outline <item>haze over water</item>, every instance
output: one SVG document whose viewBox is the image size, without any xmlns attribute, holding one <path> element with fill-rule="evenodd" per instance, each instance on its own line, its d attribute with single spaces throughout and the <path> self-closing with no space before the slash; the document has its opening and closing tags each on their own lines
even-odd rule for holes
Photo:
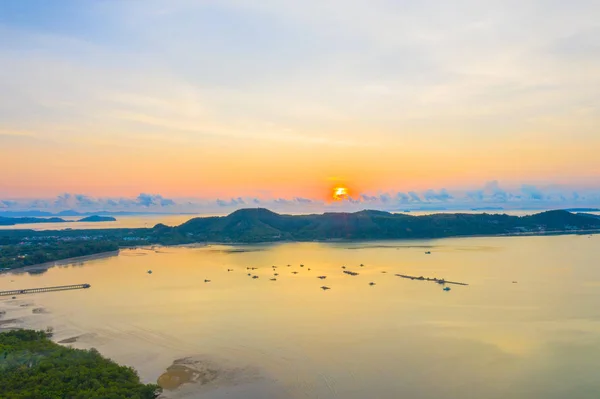
<svg viewBox="0 0 600 399">
<path fill-rule="evenodd" d="M 597 398 L 600 387 L 597 372 L 600 362 L 600 241 L 600 236 L 571 236 L 467 238 L 357 243 L 289 243 L 273 245 L 176 247 L 123 250 L 120 255 L 49 270 L 36 276 L 25 273 L 0 275 L 0 290 L 90 282 L 92 289 L 22 296 L 2 301 L 9 313 L 23 320 L 17 325 L 40 328 L 54 326 L 56 341 L 79 337 L 72 345 L 82 348 L 94 347 L 115 361 L 135 367 L 146 382 L 155 381 L 175 360 L 188 357 L 215 370 L 218 378 L 205 384 L 187 384 L 174 391 L 166 391 L 164 397 L 215 398 L 232 397 L 261 398 L 441 398 Z M 437 283 L 396 278 L 395 273 L 441 278 L 468 283 L 446 292 Z M 360 274 L 353 277 L 343 273 L 342 265 Z M 30 309 L 44 307 L 48 313 L 32 314 Z M 276 281 L 270 281 L 274 272 L 280 273 Z M 326 292 L 319 288 L 324 285 L 332 288 Z M 253 280 L 247 273 L 260 276 Z"/>
</svg>

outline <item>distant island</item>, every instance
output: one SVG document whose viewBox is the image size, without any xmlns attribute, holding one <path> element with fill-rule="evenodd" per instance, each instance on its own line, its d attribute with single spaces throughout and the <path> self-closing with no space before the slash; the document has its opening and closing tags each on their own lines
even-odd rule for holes
<svg viewBox="0 0 600 399">
<path fill-rule="evenodd" d="M 55 217 L 48 218 L 26 217 L 22 217 L 18 218 L 14 217 L 0 217 L 0 226 L 10 226 L 20 224 L 25 224 L 48 223 L 64 223 L 69 222 L 61 218 Z"/>
<path fill-rule="evenodd" d="M 103 216 L 93 215 L 91 216 L 85 217 L 77 221 L 80 222 L 109 222 L 116 221 L 117 219 L 113 217 L 109 216 Z"/>
<path fill-rule="evenodd" d="M 0 217 L 0 226 L 11 226 L 21 224 L 55 223 L 71 223 L 75 221 L 72 221 L 57 217 L 48 217 L 50 218 L 42 217 Z M 116 221 L 115 217 L 107 216 L 103 216 L 93 215 L 77 220 L 77 222 L 105 222 Z"/>
<path fill-rule="evenodd" d="M 378 240 L 391 239 L 426 239 L 463 236 L 526 235 L 600 233 L 600 217 L 592 214 L 567 212 L 563 210 L 548 211 L 526 216 L 512 216 L 504 214 L 471 213 L 437 214 L 414 216 L 404 213 L 397 214 L 380 211 L 368 210 L 352 213 L 333 213 L 302 215 L 281 215 L 264 208 L 241 209 L 223 217 L 199 217 L 175 227 L 159 224 L 151 228 L 128 228 L 42 231 L 24 230 L 0 230 L 0 268 L 7 269 L 118 250 L 121 247 L 144 245 L 173 245 L 208 242 L 233 243 L 256 243 L 286 241 Z"/>
</svg>

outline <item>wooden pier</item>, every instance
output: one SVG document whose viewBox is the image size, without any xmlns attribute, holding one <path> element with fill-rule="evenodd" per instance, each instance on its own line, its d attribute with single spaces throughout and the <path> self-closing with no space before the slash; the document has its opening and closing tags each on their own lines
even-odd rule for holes
<svg viewBox="0 0 600 399">
<path fill-rule="evenodd" d="M 446 279 L 431 278 L 420 276 L 419 277 L 415 276 L 396 274 L 396 276 L 408 279 L 420 281 L 426 281 L 435 282 L 442 285 L 446 284 L 450 284 L 466 286 L 468 285 L 467 283 L 457 282 L 445 280 Z"/>
<path fill-rule="evenodd" d="M 0 296 L 11 296 L 27 294 L 40 293 L 48 292 L 69 290 L 84 289 L 90 288 L 92 286 L 89 284 L 78 284 L 76 285 L 67 285 L 63 286 L 47 287 L 27 289 L 16 290 L 0 291 Z"/>
</svg>

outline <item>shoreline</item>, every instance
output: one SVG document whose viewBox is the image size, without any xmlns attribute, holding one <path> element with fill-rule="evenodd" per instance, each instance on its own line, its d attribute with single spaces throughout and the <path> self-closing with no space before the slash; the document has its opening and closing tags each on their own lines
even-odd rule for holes
<svg viewBox="0 0 600 399">
<path fill-rule="evenodd" d="M 9 274 L 17 272 L 23 272 L 40 271 L 47 270 L 52 267 L 66 265 L 77 262 L 84 262 L 93 260 L 97 259 L 101 259 L 119 255 L 120 249 L 115 251 L 103 252 L 95 254 L 77 257 L 67 258 L 49 262 L 21 267 L 7 270 L 0 271 L 0 275 L 5 274 Z"/>
<path fill-rule="evenodd" d="M 237 246 L 270 245 L 277 244 L 300 243 L 353 243 L 383 241 L 404 241 L 427 240 L 436 240 L 454 238 L 473 238 L 496 237 L 520 237 L 543 236 L 568 235 L 593 235 L 600 234 L 600 229 L 594 229 L 590 230 L 563 230 L 539 232 L 506 233 L 502 234 L 490 234 L 458 235 L 439 237 L 395 238 L 353 239 L 304 240 L 284 240 L 270 241 L 248 242 L 230 242 L 208 241 L 190 243 L 166 245 L 157 243 L 142 245 L 122 246 L 119 250 L 72 258 L 67 258 L 59 260 L 7 270 L 0 271 L 0 275 L 16 272 L 43 271 L 55 266 L 59 266 L 77 262 L 82 262 L 114 256 L 118 256 L 121 249 L 142 249 L 155 246 L 155 247 L 174 248 L 187 248 L 204 247 L 212 245 Z"/>
</svg>

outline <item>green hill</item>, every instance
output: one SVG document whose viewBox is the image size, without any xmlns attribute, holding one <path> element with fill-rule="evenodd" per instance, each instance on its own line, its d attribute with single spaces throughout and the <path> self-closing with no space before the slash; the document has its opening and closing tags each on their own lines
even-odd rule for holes
<svg viewBox="0 0 600 399">
<path fill-rule="evenodd" d="M 177 227 L 160 226 L 160 234 L 156 234 L 157 239 L 162 235 L 185 239 L 191 241 L 216 241 L 257 242 L 287 240 L 373 239 L 414 238 L 431 238 L 455 236 L 530 233 L 600 229 L 600 219 L 584 215 L 571 213 L 566 211 L 550 211 L 522 217 L 494 214 L 437 214 L 421 216 L 414 216 L 367 210 L 354 213 L 327 213 L 320 215 L 281 215 L 265 209 L 242 209 L 224 217 L 195 218 Z"/>
</svg>

